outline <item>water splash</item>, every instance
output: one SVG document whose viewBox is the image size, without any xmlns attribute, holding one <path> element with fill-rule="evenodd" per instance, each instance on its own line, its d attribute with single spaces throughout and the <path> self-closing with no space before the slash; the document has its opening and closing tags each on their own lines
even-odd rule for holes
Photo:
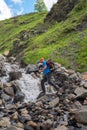
<svg viewBox="0 0 87 130">
<path fill-rule="evenodd" d="M 0 77 L 0 79 L 2 82 L 3 83 L 7 83 L 9 80 L 9 72 L 15 71 L 15 72 L 19 71 L 22 72 L 22 77 L 18 80 L 16 80 L 17 83 L 23 93 L 24 93 L 25 97 L 24 102 L 32 101 L 36 101 L 36 99 L 40 92 L 39 87 L 38 83 L 39 85 L 39 78 L 36 78 L 36 79 L 29 74 L 26 74 L 25 70 L 19 67 L 20 66 L 16 64 L 12 64 L 5 62 L 3 67 L 6 72 L 6 76 Z"/>
<path fill-rule="evenodd" d="M 17 81 L 21 89 L 21 90 L 25 95 L 24 103 L 25 102 L 32 101 L 36 101 L 36 99 L 40 92 L 39 87 L 38 83 L 39 85 L 39 79 L 37 78 L 38 79 L 33 78 L 30 74 L 27 74 L 23 73 L 21 78 L 19 78 L 21 79 Z"/>
</svg>

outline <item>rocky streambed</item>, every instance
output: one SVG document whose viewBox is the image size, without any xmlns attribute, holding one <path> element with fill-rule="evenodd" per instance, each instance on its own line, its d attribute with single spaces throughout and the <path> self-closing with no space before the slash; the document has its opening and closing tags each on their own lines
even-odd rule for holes
<svg viewBox="0 0 87 130">
<path fill-rule="evenodd" d="M 87 72 L 81 74 L 78 72 L 73 71 L 75 70 L 68 70 L 59 64 L 55 62 L 55 69 L 53 73 L 52 71 L 52 80 L 58 85 L 59 85 L 62 90 L 63 91 L 57 91 L 51 86 L 49 86 L 46 82 L 46 94 L 38 98 L 37 98 L 41 90 L 40 83 L 40 82 L 42 75 L 38 73 L 35 65 L 28 65 L 22 69 L 20 64 L 16 62 L 15 58 L 11 57 L 9 59 L 5 57 L 2 55 L 0 55 L 0 130 L 87 130 Z"/>
</svg>

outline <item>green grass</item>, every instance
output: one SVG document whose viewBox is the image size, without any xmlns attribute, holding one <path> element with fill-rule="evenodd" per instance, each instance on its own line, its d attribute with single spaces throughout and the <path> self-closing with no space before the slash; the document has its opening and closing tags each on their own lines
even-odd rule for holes
<svg viewBox="0 0 87 130">
<path fill-rule="evenodd" d="M 12 18 L 8 20 L 2 21 L 0 23 L 0 52 L 3 53 L 4 51 L 12 49 L 14 41 L 17 39 L 19 40 L 19 45 L 27 44 L 27 47 L 23 49 L 24 55 L 22 58 L 28 63 L 35 63 L 37 62 L 39 58 L 43 57 L 46 59 L 52 58 L 54 60 L 52 61 L 58 62 L 65 66 L 67 68 L 71 68 L 76 70 L 77 71 L 82 72 L 87 71 L 87 28 L 80 30 L 77 29 L 78 25 L 81 25 L 83 20 L 87 15 L 87 1 L 84 2 L 84 0 L 78 3 L 72 11 L 68 14 L 68 18 L 64 21 L 60 22 L 55 22 L 54 24 L 46 23 L 43 22 L 46 15 L 46 13 L 37 13 L 29 14 L 17 17 L 18 18 Z M 21 34 L 19 34 L 23 31 L 25 31 L 26 35 L 28 35 L 28 37 L 23 40 L 21 38 Z M 17 55 L 21 55 L 21 50 L 18 54 L 14 54 Z M 17 52 L 13 50 L 13 53 Z M 42 33 L 39 31 L 43 31 Z"/>
</svg>

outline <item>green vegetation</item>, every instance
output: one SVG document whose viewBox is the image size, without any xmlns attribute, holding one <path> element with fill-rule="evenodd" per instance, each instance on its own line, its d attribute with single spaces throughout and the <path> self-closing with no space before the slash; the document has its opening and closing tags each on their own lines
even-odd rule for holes
<svg viewBox="0 0 87 130">
<path fill-rule="evenodd" d="M 44 23 L 44 19 L 46 16 L 46 12 L 37 13 L 29 14 L 9 19 L 8 20 L 0 21 L 0 52 L 3 53 L 8 50 L 12 50 L 12 55 L 19 59 L 23 58 L 25 62 L 30 63 L 36 63 L 37 60 L 41 57 L 43 57 L 47 59 L 51 58 L 56 62 L 58 62 L 65 66 L 65 67 L 74 69 L 75 70 L 81 72 L 87 71 L 87 24 L 87 1 L 84 2 L 84 0 L 80 2 L 75 6 L 75 7 L 68 15 L 66 20 L 61 22 L 56 22 L 56 21 L 52 24 L 48 23 Z"/>
<path fill-rule="evenodd" d="M 35 11 L 40 12 L 47 11 L 47 8 L 43 0 L 36 0 L 35 7 Z"/>
</svg>

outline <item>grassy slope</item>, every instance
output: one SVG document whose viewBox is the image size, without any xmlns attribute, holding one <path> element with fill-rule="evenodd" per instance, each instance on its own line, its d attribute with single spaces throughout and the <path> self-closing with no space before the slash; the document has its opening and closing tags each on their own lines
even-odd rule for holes
<svg viewBox="0 0 87 130">
<path fill-rule="evenodd" d="M 10 49 L 12 46 L 14 39 L 18 37 L 19 33 L 24 30 L 28 30 L 35 27 L 38 23 L 42 23 L 43 21 L 43 19 L 46 15 L 46 13 L 39 14 L 35 13 L 33 14 L 31 14 L 27 15 L 29 14 L 22 16 L 20 16 L 16 18 L 13 18 L 2 21 L 0 21 L 0 51 L 2 52 L 6 49 Z"/>
<path fill-rule="evenodd" d="M 47 60 L 50 56 L 50 58 L 54 59 L 54 61 L 58 62 L 65 66 L 69 68 L 72 68 L 80 72 L 87 71 L 87 28 L 86 28 L 82 31 L 78 31 L 77 29 L 77 25 L 80 25 L 82 21 L 86 14 L 87 17 L 87 2 L 84 3 L 82 0 L 70 13 L 68 16 L 68 19 L 59 23 L 55 22 L 55 24 L 51 25 L 47 31 L 39 35 L 35 35 L 32 37 L 23 42 L 24 41 L 21 41 L 23 45 L 24 44 L 28 43 L 28 47 L 24 50 L 25 55 L 24 56 L 24 60 L 28 63 L 34 63 L 41 57 L 45 57 Z M 46 14 L 44 12 L 43 14 L 35 13 L 36 14 L 31 14 L 18 17 L 16 21 L 16 24 L 14 24 L 14 19 L 11 19 L 0 22 L 0 51 L 2 52 L 6 50 L 11 48 L 14 40 L 19 34 L 22 30 L 26 30 L 29 31 L 37 27 L 38 27 L 39 30 L 39 24 L 41 29 L 41 23 L 43 28 L 43 20 Z M 47 22 L 44 26 L 47 26 L 48 23 Z"/>
</svg>

